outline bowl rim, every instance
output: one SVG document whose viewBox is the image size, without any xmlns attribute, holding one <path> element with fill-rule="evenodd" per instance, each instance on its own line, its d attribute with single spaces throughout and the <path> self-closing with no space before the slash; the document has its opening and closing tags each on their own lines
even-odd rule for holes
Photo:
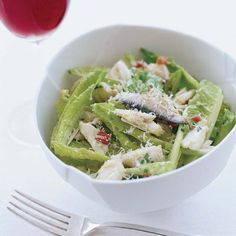
<svg viewBox="0 0 236 236">
<path fill-rule="evenodd" d="M 65 171 L 71 170 L 76 172 L 87 179 L 92 183 L 99 185 L 127 185 L 147 182 L 157 180 L 171 176 L 182 172 L 193 167 L 193 166 L 202 164 L 200 163 L 212 154 L 216 152 L 233 134 L 236 130 L 236 124 L 234 127 L 220 143 L 207 153 L 199 158 L 184 166 L 179 168 L 160 175 L 152 176 L 145 178 L 128 180 L 124 181 L 116 180 L 98 180 L 93 178 L 87 174 L 72 166 L 68 165 L 58 158 L 50 149 L 43 139 L 39 129 L 38 122 L 38 109 L 39 99 L 42 87 L 47 77 L 47 73 L 48 69 L 60 54 L 64 52 L 70 45 L 75 43 L 82 38 L 94 33 L 99 32 L 105 30 L 110 30 L 116 28 L 130 28 L 154 30 L 161 31 L 167 33 L 177 34 L 184 37 L 188 38 L 192 40 L 196 40 L 210 48 L 211 48 L 222 53 L 226 56 L 234 61 L 236 66 L 236 59 L 230 54 L 225 52 L 218 47 L 196 36 L 191 35 L 183 32 L 171 29 L 160 27 L 144 25 L 128 24 L 113 24 L 93 29 L 79 35 L 73 39 L 68 42 L 60 48 L 50 60 L 49 64 L 46 68 L 38 87 L 36 95 L 34 110 L 34 116 L 37 129 L 37 133 L 39 137 L 40 143 L 44 150 L 49 154 L 50 158 L 53 157 L 59 164 L 65 168 Z"/>
</svg>

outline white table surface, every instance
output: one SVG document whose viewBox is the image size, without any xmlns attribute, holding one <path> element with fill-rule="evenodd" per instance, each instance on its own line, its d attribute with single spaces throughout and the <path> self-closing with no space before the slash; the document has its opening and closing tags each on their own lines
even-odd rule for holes
<svg viewBox="0 0 236 236">
<path fill-rule="evenodd" d="M 221 48 L 236 57 L 236 30 L 235 26 L 236 18 L 235 10 L 236 4 L 235 0 L 200 0 L 196 1 L 184 0 L 148 0 L 144 1 L 136 0 L 121 0 L 117 1 L 107 0 L 72 0 L 70 10 L 65 20 L 57 32 L 39 46 L 38 55 L 35 54 L 36 46 L 12 36 L 4 27 L 0 24 L 0 92 L 1 96 L 0 103 L 0 161 L 0 236 L 32 236 L 39 236 L 48 235 L 11 214 L 5 209 L 11 193 L 15 188 L 29 193 L 35 197 L 69 211 L 84 214 L 96 221 L 123 221 L 142 224 L 195 234 L 218 236 L 236 236 L 236 149 L 233 153 L 227 166 L 222 173 L 213 183 L 197 194 L 176 207 L 152 213 L 125 215 L 115 213 L 101 207 L 83 197 L 74 189 L 63 181 L 59 177 L 50 166 L 40 149 L 28 148 L 15 142 L 8 136 L 7 129 L 14 108 L 28 100 L 32 99 L 36 92 L 43 69 L 54 53 L 61 48 L 64 44 L 80 34 L 101 26 L 120 23 L 148 25 L 170 28 L 200 37 Z M 127 235 L 123 233 L 119 235 Z"/>
</svg>

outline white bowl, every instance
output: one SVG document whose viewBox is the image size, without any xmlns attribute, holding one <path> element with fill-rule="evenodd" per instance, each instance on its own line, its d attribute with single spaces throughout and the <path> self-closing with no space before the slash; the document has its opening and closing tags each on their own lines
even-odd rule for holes
<svg viewBox="0 0 236 236">
<path fill-rule="evenodd" d="M 52 166 L 64 180 L 71 184 L 81 193 L 90 199 L 115 211 L 127 213 L 134 212 L 143 212 L 152 211 L 169 207 L 175 205 L 199 191 L 215 179 L 225 166 L 229 158 L 236 140 L 236 129 L 235 127 L 221 143 L 206 155 L 184 167 L 168 173 L 161 175 L 138 180 L 126 181 L 115 181 L 105 182 L 95 180 L 73 167 L 65 164 L 51 152 L 48 146 L 52 129 L 56 123 L 55 103 L 59 96 L 60 89 L 70 85 L 63 79 L 67 69 L 76 66 L 95 65 L 110 66 L 119 59 L 128 51 L 138 55 L 139 47 L 144 47 L 164 55 L 172 56 L 178 63 L 182 65 L 192 74 L 201 79 L 208 79 L 219 85 L 224 90 L 225 98 L 232 105 L 232 109 L 236 112 L 236 62 L 228 55 L 205 42 L 190 36 L 176 32 L 157 28 L 138 26 L 130 26 L 118 25 L 104 28 L 93 31 L 79 37 L 63 48 L 54 58 L 48 67 L 47 72 L 43 81 L 37 98 L 36 113 L 37 124 L 41 140 L 42 147 L 48 159 Z"/>
</svg>

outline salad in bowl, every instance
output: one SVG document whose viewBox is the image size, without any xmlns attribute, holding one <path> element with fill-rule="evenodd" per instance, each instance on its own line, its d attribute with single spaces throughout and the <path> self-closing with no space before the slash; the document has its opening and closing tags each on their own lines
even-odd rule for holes
<svg viewBox="0 0 236 236">
<path fill-rule="evenodd" d="M 140 48 L 141 56 L 138 58 L 129 53 L 119 60 L 110 68 L 106 68 L 94 66 L 69 68 L 66 79 L 75 81 L 72 87 L 61 90 L 60 98 L 56 104 L 57 122 L 51 135 L 50 147 L 57 157 L 67 164 L 75 167 L 98 180 L 122 180 L 126 181 L 139 178 L 145 178 L 166 173 L 186 165 L 204 155 L 218 145 L 233 128 L 235 124 L 235 115 L 231 110 L 229 105 L 225 99 L 221 88 L 213 82 L 196 78 L 171 58 L 159 55 L 146 49 Z"/>
</svg>

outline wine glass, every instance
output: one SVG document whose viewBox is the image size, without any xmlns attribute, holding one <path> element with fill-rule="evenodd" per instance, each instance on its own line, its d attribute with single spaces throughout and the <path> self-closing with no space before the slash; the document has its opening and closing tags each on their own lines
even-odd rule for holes
<svg viewBox="0 0 236 236">
<path fill-rule="evenodd" d="M 56 30 L 62 21 L 68 8 L 69 0 L 0 0 L 0 21 L 7 27 L 9 31 L 13 33 L 17 36 L 25 39 L 31 42 L 35 42 L 37 44 L 47 37 Z M 32 103 L 27 103 L 22 105 L 12 112 L 11 119 L 9 125 L 9 133 L 12 138 L 16 141 L 22 144 L 32 147 L 38 147 L 38 143 L 35 143 L 34 134 L 35 136 L 33 119 L 32 110 Z"/>
</svg>

